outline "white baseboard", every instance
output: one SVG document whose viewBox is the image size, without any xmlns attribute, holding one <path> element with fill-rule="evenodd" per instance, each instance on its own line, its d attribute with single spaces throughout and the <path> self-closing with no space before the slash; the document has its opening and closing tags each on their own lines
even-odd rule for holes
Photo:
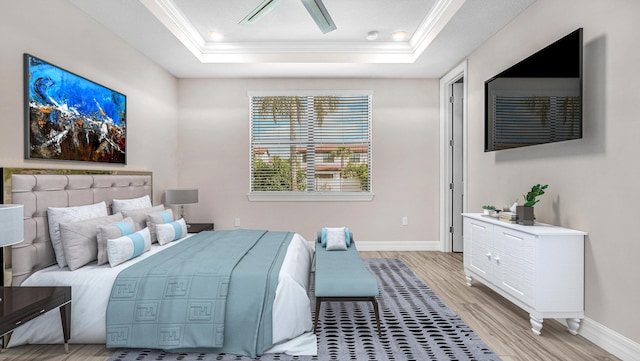
<svg viewBox="0 0 640 361">
<path fill-rule="evenodd" d="M 640 360 L 640 344 L 635 342 L 624 336 L 591 319 L 585 317 L 579 330 L 579 334 L 585 338 L 619 358 L 625 361 L 631 361 Z"/>
<path fill-rule="evenodd" d="M 406 242 L 398 241 L 384 241 L 380 242 L 366 241 L 356 241 L 357 247 L 359 251 L 441 251 L 441 242 L 427 242 L 405 241 Z"/>
</svg>

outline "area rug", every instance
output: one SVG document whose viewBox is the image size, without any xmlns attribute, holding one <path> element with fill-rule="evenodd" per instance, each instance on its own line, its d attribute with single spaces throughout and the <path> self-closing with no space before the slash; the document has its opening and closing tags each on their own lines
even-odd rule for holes
<svg viewBox="0 0 640 361">
<path fill-rule="evenodd" d="M 399 259 L 365 259 L 367 266 L 379 279 L 380 295 L 378 299 L 381 316 L 382 335 L 378 338 L 373 308 L 369 302 L 331 302 L 323 303 L 318 328 L 318 356 L 293 356 L 281 354 L 266 354 L 254 359 L 248 357 L 224 354 L 190 353 L 168 353 L 157 350 L 117 350 L 107 361 L 243 361 L 256 360 L 265 361 L 386 360 L 394 361 L 407 360 L 423 361 L 428 360 L 475 360 L 479 361 L 500 360 L 498 356 L 451 310 Z"/>
</svg>

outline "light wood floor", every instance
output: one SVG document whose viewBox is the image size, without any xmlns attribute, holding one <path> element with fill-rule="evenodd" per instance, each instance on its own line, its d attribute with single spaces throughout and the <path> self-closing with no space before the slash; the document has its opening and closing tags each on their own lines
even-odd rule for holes
<svg viewBox="0 0 640 361">
<path fill-rule="evenodd" d="M 559 322 L 551 320 L 545 320 L 542 336 L 535 336 L 530 330 L 528 314 L 515 306 L 483 285 L 477 283 L 472 287 L 466 287 L 462 266 L 462 255 L 436 252 L 361 252 L 363 258 L 400 258 L 452 309 L 460 316 L 489 347 L 505 361 L 526 360 L 561 360 L 565 361 L 580 360 L 618 360 L 617 358 L 596 346 L 581 336 L 571 336 Z M 63 361 L 104 361 L 113 353 L 102 345 L 78 345 L 70 344 L 70 353 L 65 354 L 62 345 L 24 346 L 9 349 L 0 354 L 0 361 Z"/>
</svg>

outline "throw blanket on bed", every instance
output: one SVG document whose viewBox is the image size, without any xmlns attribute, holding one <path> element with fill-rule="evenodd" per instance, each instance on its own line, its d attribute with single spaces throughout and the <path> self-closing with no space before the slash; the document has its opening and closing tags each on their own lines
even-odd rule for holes
<svg viewBox="0 0 640 361">
<path fill-rule="evenodd" d="M 112 290 L 107 310 L 106 332 L 108 348 L 151 348 L 169 350 L 218 348 L 224 352 L 249 355 L 253 357 L 271 346 L 271 314 L 280 268 L 293 233 L 250 230 L 202 232 L 124 270 L 118 276 Z"/>
</svg>

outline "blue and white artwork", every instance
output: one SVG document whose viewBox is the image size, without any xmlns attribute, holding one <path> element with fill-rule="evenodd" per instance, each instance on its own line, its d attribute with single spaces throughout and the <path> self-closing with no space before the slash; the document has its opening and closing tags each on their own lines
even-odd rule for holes
<svg viewBox="0 0 640 361">
<path fill-rule="evenodd" d="M 126 164 L 126 96 L 30 55 L 24 54 L 25 66 L 26 144 L 25 159 L 46 159 L 118 163 Z"/>
</svg>

